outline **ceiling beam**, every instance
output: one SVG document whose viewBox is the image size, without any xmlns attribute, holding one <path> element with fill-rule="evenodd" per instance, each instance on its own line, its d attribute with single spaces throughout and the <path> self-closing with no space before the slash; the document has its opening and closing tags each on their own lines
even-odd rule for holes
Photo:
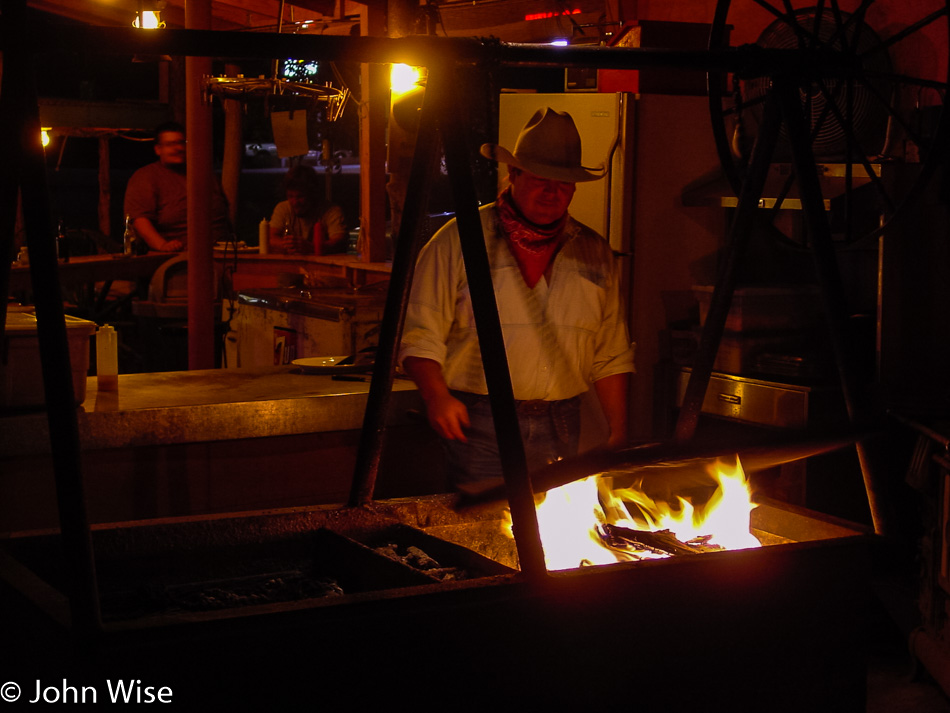
<svg viewBox="0 0 950 713">
<path fill-rule="evenodd" d="M 29 6 L 35 9 L 88 24 L 119 26 L 131 24 L 138 7 L 138 0 L 82 0 L 29 0 Z M 273 28 L 277 26 L 280 4 L 279 0 L 214 0 L 212 7 L 213 28 L 225 30 L 255 28 Z M 338 16 L 342 18 L 345 13 L 356 15 L 359 7 L 350 1 L 341 7 L 341 0 L 295 0 L 286 4 L 283 19 L 284 23 L 311 21 L 331 21 Z M 169 0 L 162 14 L 163 19 L 169 27 L 184 28 L 184 10 L 185 0 Z"/>
</svg>

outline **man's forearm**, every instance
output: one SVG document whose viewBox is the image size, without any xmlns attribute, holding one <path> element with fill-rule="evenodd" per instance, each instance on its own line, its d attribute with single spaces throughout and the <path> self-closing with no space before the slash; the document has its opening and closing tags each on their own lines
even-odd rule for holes
<svg viewBox="0 0 950 713">
<path fill-rule="evenodd" d="M 132 226 L 138 236 L 144 240 L 153 251 L 163 251 L 164 246 L 168 242 L 157 230 L 148 218 L 140 217 L 134 220 Z"/>
<path fill-rule="evenodd" d="M 628 436 L 627 431 L 627 421 L 629 378 L 628 372 L 609 376 L 594 382 L 595 389 L 610 430 L 608 445 L 617 446 L 626 442 Z"/>
<path fill-rule="evenodd" d="M 466 441 L 465 429 L 470 425 L 469 417 L 465 405 L 451 394 L 443 375 L 441 364 L 431 359 L 414 357 L 407 357 L 403 363 L 403 368 L 416 384 L 426 405 L 427 416 L 431 426 L 441 437 L 452 440 Z"/>
<path fill-rule="evenodd" d="M 403 368 L 408 376 L 415 382 L 424 401 L 428 402 L 431 398 L 437 398 L 448 394 L 448 387 L 443 376 L 441 364 L 431 359 L 416 357 L 406 357 L 403 363 Z"/>
</svg>

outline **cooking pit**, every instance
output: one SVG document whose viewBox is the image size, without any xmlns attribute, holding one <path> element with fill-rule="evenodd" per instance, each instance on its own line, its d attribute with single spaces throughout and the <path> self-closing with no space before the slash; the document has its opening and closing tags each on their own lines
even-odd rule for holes
<svg viewBox="0 0 950 713">
<path fill-rule="evenodd" d="M 37 533 L 11 536 L 3 542 L 3 623 L 15 644 L 6 646 L 7 672 L 102 681 L 127 676 L 174 689 L 177 701 L 212 700 L 241 708 L 307 699 L 316 706 L 403 703 L 426 708 L 508 707 L 512 702 L 673 710 L 863 710 L 865 680 L 862 635 L 868 540 L 862 528 L 770 501 L 753 510 L 752 530 L 766 547 L 580 568 L 531 579 L 518 572 L 514 542 L 502 533 L 503 512 L 494 506 L 457 513 L 448 496 L 375 502 L 364 509 L 312 508 L 98 526 L 94 538 L 104 622 L 102 640 L 74 642 L 63 625 L 62 568 L 56 556 L 57 536 Z M 267 681 L 266 688 L 241 683 Z"/>
</svg>

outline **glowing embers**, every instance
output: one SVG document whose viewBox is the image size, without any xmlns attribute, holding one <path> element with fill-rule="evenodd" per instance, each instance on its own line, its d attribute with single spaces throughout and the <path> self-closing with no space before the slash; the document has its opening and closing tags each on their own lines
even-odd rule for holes
<svg viewBox="0 0 950 713">
<path fill-rule="evenodd" d="M 678 473 L 647 478 L 638 477 L 631 487 L 613 489 L 614 478 L 602 476 L 592 476 L 549 491 L 536 506 L 546 565 L 549 570 L 571 569 L 581 566 L 650 559 L 720 550 L 759 547 L 760 543 L 750 532 L 750 514 L 753 508 L 747 481 L 740 464 L 728 465 L 718 461 L 704 473 Z"/>
</svg>

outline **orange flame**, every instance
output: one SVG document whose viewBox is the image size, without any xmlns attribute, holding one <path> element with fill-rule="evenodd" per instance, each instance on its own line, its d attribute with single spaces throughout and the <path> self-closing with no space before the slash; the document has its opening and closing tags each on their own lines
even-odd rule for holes
<svg viewBox="0 0 950 713">
<path fill-rule="evenodd" d="M 653 499 L 642 490 L 634 488 L 610 489 L 611 479 L 604 476 L 593 476 L 550 490 L 536 506 L 540 533 L 548 570 L 559 570 L 636 559 L 662 558 L 666 555 L 645 552 L 630 553 L 606 547 L 600 532 L 602 525 L 609 524 L 631 529 L 651 531 L 670 530 L 682 543 L 701 537 L 705 538 L 704 544 L 728 549 L 759 548 L 760 544 L 750 531 L 750 513 L 754 507 L 746 478 L 737 458 L 734 467 L 716 461 L 709 471 L 717 487 L 705 503 L 696 504 L 677 496 L 675 505 Z M 506 530 L 510 537 L 510 526 Z"/>
</svg>

